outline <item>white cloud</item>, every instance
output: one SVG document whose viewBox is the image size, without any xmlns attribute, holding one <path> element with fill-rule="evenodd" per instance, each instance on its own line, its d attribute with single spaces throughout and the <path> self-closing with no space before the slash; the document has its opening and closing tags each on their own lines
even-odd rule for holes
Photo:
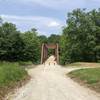
<svg viewBox="0 0 100 100">
<path fill-rule="evenodd" d="M 42 0 L 30 0 L 32 1 L 40 4 L 44 6 L 55 8 L 59 8 L 57 7 L 61 8 L 63 4 L 64 5 L 70 0 L 44 0 L 46 1 Z"/>
<path fill-rule="evenodd" d="M 67 16 L 67 12 L 69 12 L 73 10 L 73 9 L 80 8 L 88 8 L 86 9 L 98 8 L 99 6 L 100 0 L 0 0 L 1 5 L 2 4 L 0 12 L 2 13 L 11 14 L 13 15 L 10 15 L 1 15 L 4 21 L 12 22 L 17 25 L 18 29 L 25 31 L 33 27 L 37 28 L 39 32 L 47 34 L 49 32 L 58 32 L 59 29 L 62 29 L 60 28 L 66 24 L 63 22 L 66 20 L 65 16 Z M 30 15 L 34 14 L 41 15 L 45 15 L 43 16 L 20 16 L 17 14 L 26 15 Z M 59 19 L 51 17 L 44 17 L 47 16 L 53 16 L 51 15 L 60 17 L 59 18 Z M 49 11 L 47 12 L 42 12 L 44 11 Z M 2 6 L 5 5 L 7 6 Z M 11 7 L 9 6 L 12 5 Z M 2 3 L 3 1 L 3 5 Z M 14 15 L 12 14 L 16 14 Z M 47 10 L 44 10 L 45 9 Z M 65 20 L 64 19 L 65 17 Z"/>
<path fill-rule="evenodd" d="M 40 5 L 54 9 L 67 9 L 65 8 L 70 9 L 76 7 L 76 8 L 79 7 L 83 7 L 86 3 L 88 0 L 73 0 L 75 1 L 71 0 L 7 0 L 11 2 L 11 1 L 14 2 L 19 3 L 17 2 L 24 4 L 31 4 L 35 5 L 36 3 Z"/>
<path fill-rule="evenodd" d="M 22 16 L 8 15 L 1 15 L 1 16 L 4 20 L 5 21 L 9 21 L 13 22 L 13 21 L 21 23 L 19 22 L 23 23 L 22 22 L 26 23 L 30 23 L 30 22 L 36 25 L 36 24 L 40 24 L 44 26 L 52 27 L 55 26 L 53 27 L 57 26 L 61 26 L 62 24 L 63 23 L 59 20 L 54 18 L 41 16 Z"/>
<path fill-rule="evenodd" d="M 52 20 L 52 19 L 47 17 L 41 16 L 22 16 L 10 15 L 1 15 L 2 18 L 9 19 L 20 20 L 24 21 L 22 20 L 29 21 L 35 21 L 44 19 L 48 20 Z"/>
<path fill-rule="evenodd" d="M 48 27 L 56 27 L 60 26 L 60 23 L 56 22 L 57 21 L 53 21 L 49 23 L 48 22 Z"/>
<path fill-rule="evenodd" d="M 63 22 L 57 19 L 51 18 L 51 17 L 37 16 L 22 16 L 8 15 L 1 15 L 1 16 L 4 21 L 5 23 L 5 21 L 14 23 L 15 25 L 16 23 L 17 28 L 21 30 L 22 31 L 26 31 L 34 27 L 35 28 L 37 28 L 40 33 L 44 32 L 45 35 L 47 32 L 51 32 L 51 30 L 56 31 L 58 31 L 63 26 Z"/>
<path fill-rule="evenodd" d="M 76 7 L 84 5 L 84 2 L 85 4 L 86 0 L 74 0 L 76 1 L 70 0 L 22 0 L 24 2 L 30 2 L 37 3 L 41 5 L 53 8 L 57 9 L 55 8 L 59 9 L 57 8 L 61 9 L 67 7 L 69 7 L 67 8 L 75 6 Z M 20 0 L 20 1 L 21 1 L 21 0 Z"/>
<path fill-rule="evenodd" d="M 32 5 L 30 6 L 34 5 L 33 6 L 37 4 L 38 4 L 45 7 L 58 10 L 71 10 L 77 8 L 87 8 L 88 5 L 88 8 L 91 4 L 96 3 L 96 4 L 100 3 L 100 0 L 4 0 L 6 1 L 2 0 L 3 2 L 7 1 L 5 2 L 9 1 L 7 2 L 14 2 L 14 4 L 18 3 L 25 4 L 27 6 L 28 5 Z"/>
</svg>

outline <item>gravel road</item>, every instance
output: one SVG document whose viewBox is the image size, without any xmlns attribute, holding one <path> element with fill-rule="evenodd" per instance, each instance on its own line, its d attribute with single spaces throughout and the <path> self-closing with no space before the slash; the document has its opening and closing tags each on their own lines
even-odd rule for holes
<svg viewBox="0 0 100 100">
<path fill-rule="evenodd" d="M 100 95 L 89 89 L 85 87 L 81 86 L 77 83 L 73 81 L 73 80 L 66 76 L 66 72 L 67 73 L 71 71 L 76 69 L 74 68 L 64 68 L 60 66 L 55 63 L 55 66 L 52 60 L 49 66 L 48 62 L 51 60 L 49 60 L 44 64 L 46 65 L 39 65 L 38 67 L 31 69 L 28 70 L 30 77 L 31 75 L 31 80 L 26 85 L 15 91 L 15 94 L 11 95 L 6 98 L 6 100 L 100 100 Z"/>
</svg>

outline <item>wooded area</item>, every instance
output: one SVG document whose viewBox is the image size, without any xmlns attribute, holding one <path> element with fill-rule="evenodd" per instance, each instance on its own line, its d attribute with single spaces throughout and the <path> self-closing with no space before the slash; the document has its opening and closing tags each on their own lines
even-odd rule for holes
<svg viewBox="0 0 100 100">
<path fill-rule="evenodd" d="M 85 62 L 100 62 L 100 9 L 96 10 L 95 9 L 91 11 L 87 12 L 87 10 L 83 9 L 76 9 L 69 13 L 68 12 L 68 17 L 66 21 L 66 26 L 64 27 L 61 35 L 57 35 L 53 34 L 51 36 L 47 37 L 43 35 L 38 35 L 37 30 L 34 28 L 29 31 L 23 33 L 17 30 L 16 25 L 12 24 L 13 23 L 3 22 L 1 17 L 0 19 L 0 60 L 11 61 L 31 61 L 36 64 L 40 63 L 41 53 L 41 47 L 42 43 L 59 43 L 60 49 L 60 63 L 63 64 L 80 61 Z M 51 53 L 51 51 L 48 52 Z"/>
<path fill-rule="evenodd" d="M 79 61 L 90 62 L 96 62 L 100 61 L 100 9 L 96 10 L 95 9 L 91 11 L 88 12 L 84 9 L 80 10 L 82 9 L 76 9 L 78 10 L 73 10 L 73 12 L 69 13 L 68 14 L 68 18 L 66 22 L 67 22 L 67 26 L 63 29 L 63 33 L 61 37 L 61 45 L 60 43 L 61 49 L 61 63 L 64 64 L 67 62 L 75 62 Z"/>
</svg>

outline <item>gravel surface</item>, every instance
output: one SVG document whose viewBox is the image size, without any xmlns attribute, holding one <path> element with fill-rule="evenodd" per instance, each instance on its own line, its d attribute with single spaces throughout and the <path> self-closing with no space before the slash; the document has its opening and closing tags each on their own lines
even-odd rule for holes
<svg viewBox="0 0 100 100">
<path fill-rule="evenodd" d="M 29 74 L 31 77 L 31 79 L 28 84 L 27 84 L 21 88 L 20 89 L 16 89 L 15 93 L 13 95 L 9 95 L 6 99 L 7 100 L 100 100 L 100 95 L 93 91 L 85 87 L 81 86 L 77 83 L 73 81 L 73 80 L 66 76 L 66 72 L 67 73 L 73 70 L 75 70 L 78 68 L 64 68 L 56 64 L 55 61 L 53 64 L 53 61 L 47 60 L 47 62 L 46 63 L 35 68 L 31 69 L 28 70 Z M 55 62 L 55 66 L 54 64 Z"/>
</svg>

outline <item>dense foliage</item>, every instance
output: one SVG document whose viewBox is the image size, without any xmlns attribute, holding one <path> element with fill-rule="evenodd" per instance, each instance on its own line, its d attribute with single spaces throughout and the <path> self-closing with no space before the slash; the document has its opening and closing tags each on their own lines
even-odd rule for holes
<svg viewBox="0 0 100 100">
<path fill-rule="evenodd" d="M 4 96 L 10 92 L 11 90 L 15 90 L 13 89 L 20 86 L 24 83 L 27 82 L 27 81 L 29 78 L 28 74 L 24 67 L 20 67 L 22 66 L 20 64 L 16 62 L 17 63 L 13 62 L 14 63 L 10 62 L 8 62 L 2 61 L 4 62 L 0 62 L 0 100 L 4 100 Z"/>
<path fill-rule="evenodd" d="M 59 44 L 61 36 L 60 35 L 52 34 L 48 37 L 44 36 L 45 35 L 38 36 L 39 39 L 42 46 L 42 43 L 53 44 L 59 43 L 57 44 Z M 55 53 L 56 52 L 52 49 L 48 49 L 48 56 L 49 56 Z"/>
<path fill-rule="evenodd" d="M 24 57 L 21 59 L 28 61 L 29 60 L 34 62 L 32 63 L 36 63 L 35 64 L 40 62 L 40 52 L 41 48 L 39 38 L 38 40 L 37 32 L 36 31 L 32 29 L 31 31 L 26 32 L 23 34 L 21 34 L 22 41 L 24 42 L 24 46 L 23 53 L 22 57 Z"/>
<path fill-rule="evenodd" d="M 59 45 L 61 35 L 60 37 L 60 35 L 52 34 L 48 37 L 48 42 L 46 43 L 51 44 L 49 43 L 54 44 L 58 43 Z"/>
<path fill-rule="evenodd" d="M 100 68 L 90 68 L 86 69 L 82 69 L 70 72 L 68 75 L 73 79 L 76 81 L 81 82 L 83 84 L 84 84 L 92 89 L 93 89 L 98 92 L 100 93 Z"/>
<path fill-rule="evenodd" d="M 51 34 L 51 36 L 47 37 L 43 35 L 41 35 L 39 36 L 36 30 L 36 29 L 33 28 L 32 30 L 22 33 L 16 29 L 16 27 L 14 24 L 6 22 L 4 24 L 1 18 L 0 19 L 0 60 L 17 61 L 31 61 L 34 63 L 39 63 L 40 61 L 41 51 L 41 47 L 42 43 L 49 43 L 47 44 L 54 43 L 59 43 L 60 49 L 60 63 L 63 64 L 80 61 L 89 62 L 99 62 L 100 60 L 100 9 L 87 12 L 85 9 L 81 10 L 82 9 L 76 9 L 69 13 L 68 14 L 68 20 L 67 18 L 66 23 L 67 25 L 63 28 L 62 35 L 59 35 Z M 52 52 L 52 50 L 49 50 L 49 56 Z"/>
<path fill-rule="evenodd" d="M 17 30 L 15 25 L 14 24 L 5 22 L 6 23 L 1 24 L 0 29 L 0 60 L 13 61 L 32 61 L 34 63 L 38 63 L 39 61 L 40 56 L 39 51 L 40 53 L 40 45 L 36 30 L 34 29 L 33 29 L 30 31 L 23 33 L 22 33 L 18 31 Z"/>
<path fill-rule="evenodd" d="M 61 43 L 60 41 L 61 51 L 61 63 L 64 64 L 72 62 L 81 61 L 96 62 L 100 60 L 100 9 L 98 10 L 93 10 L 88 12 L 87 13 L 85 9 L 81 10 L 79 9 L 75 10 L 72 10 L 74 11 L 68 14 L 67 25 L 63 30 L 63 33 L 61 37 Z"/>
<path fill-rule="evenodd" d="M 26 76 L 27 78 L 27 73 L 23 67 L 19 67 L 21 66 L 17 63 L 4 62 L 0 62 L 0 89 L 2 87 L 11 85 L 12 82 L 13 84 L 17 82 L 23 80 L 21 79 L 25 79 Z"/>
</svg>

